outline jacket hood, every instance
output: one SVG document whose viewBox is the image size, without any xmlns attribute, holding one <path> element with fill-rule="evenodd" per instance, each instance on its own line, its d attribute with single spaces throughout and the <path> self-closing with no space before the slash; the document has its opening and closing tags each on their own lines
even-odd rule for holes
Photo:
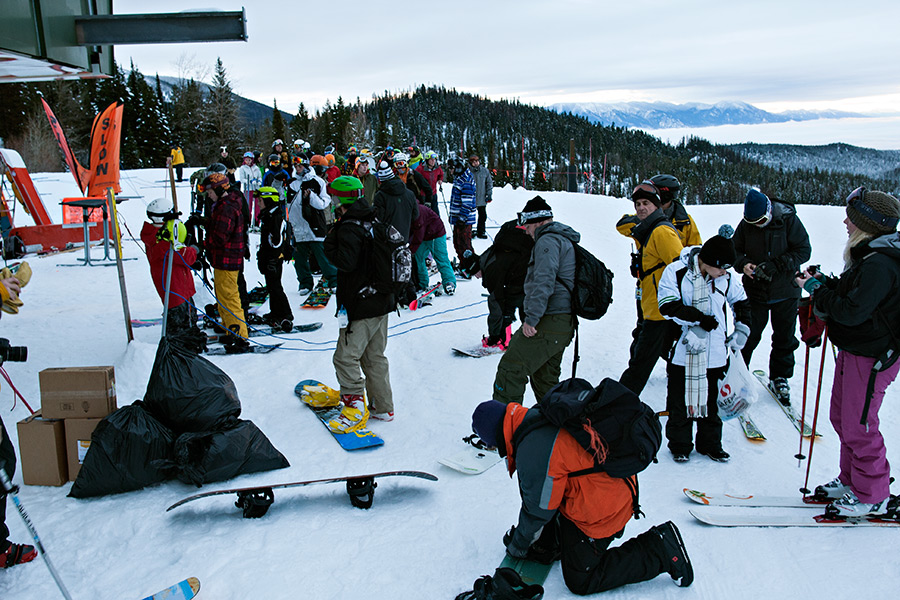
<svg viewBox="0 0 900 600">
<path fill-rule="evenodd" d="M 699 253 L 701 247 L 697 246 L 690 246 L 685 248 L 681 251 L 677 260 L 684 266 L 689 266 L 691 257 L 695 253 Z"/>
<path fill-rule="evenodd" d="M 407 188 L 404 181 L 396 176 L 381 182 L 379 189 L 384 191 L 384 192 L 393 196 L 402 196 Z"/>
<path fill-rule="evenodd" d="M 542 236 L 548 233 L 554 233 L 561 235 L 574 242 L 579 242 L 581 237 L 580 233 L 579 233 L 567 225 L 556 221 L 551 221 L 551 222 L 540 227 L 535 233 L 535 242 Z"/>
<path fill-rule="evenodd" d="M 350 205 L 346 212 L 344 214 L 342 218 L 354 219 L 363 221 L 372 220 L 374 217 L 374 208 L 370 207 L 365 201 L 359 200 Z"/>
<path fill-rule="evenodd" d="M 900 232 L 893 232 L 893 233 L 880 236 L 874 239 L 869 242 L 869 248 L 874 251 L 890 256 L 896 260 L 900 260 Z"/>
</svg>

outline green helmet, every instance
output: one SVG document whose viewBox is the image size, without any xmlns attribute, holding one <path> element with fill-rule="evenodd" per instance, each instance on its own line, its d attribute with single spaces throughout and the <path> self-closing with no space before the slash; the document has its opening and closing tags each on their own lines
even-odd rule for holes
<svg viewBox="0 0 900 600">
<path fill-rule="evenodd" d="M 362 183 L 358 178 L 351 176 L 341 176 L 334 179 L 328 187 L 328 191 L 330 195 L 338 197 L 341 204 L 352 204 L 358 199 L 364 197 L 364 187 Z"/>
<path fill-rule="evenodd" d="M 257 191 L 257 197 L 266 199 L 272 202 L 278 202 L 281 200 L 281 196 L 278 190 L 273 187 L 266 186 L 264 187 L 260 187 Z"/>
</svg>

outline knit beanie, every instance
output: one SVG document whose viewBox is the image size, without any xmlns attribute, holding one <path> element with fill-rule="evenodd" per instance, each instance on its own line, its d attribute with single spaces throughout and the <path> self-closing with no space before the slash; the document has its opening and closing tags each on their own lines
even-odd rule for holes
<svg viewBox="0 0 900 600">
<path fill-rule="evenodd" d="M 385 161 L 381 161 L 378 166 L 378 169 L 376 175 L 379 181 L 385 181 L 395 177 L 394 173 L 389 162 Z"/>
<path fill-rule="evenodd" d="M 635 202 L 642 199 L 651 201 L 657 208 L 661 208 L 662 201 L 660 193 L 657 187 L 649 180 L 643 181 L 634 188 L 631 197 L 632 201 Z"/>
<path fill-rule="evenodd" d="M 861 230 L 871 234 L 880 235 L 893 233 L 897 229 L 898 219 L 900 215 L 900 202 L 890 194 L 879 191 L 869 191 L 864 188 L 860 188 L 849 196 L 846 211 L 847 216 L 854 225 Z"/>
<path fill-rule="evenodd" d="M 771 216 L 772 208 L 771 202 L 767 196 L 758 190 L 751 188 L 748 192 L 744 204 L 744 220 L 749 223 L 754 224 L 758 224 L 766 218 Z"/>
<path fill-rule="evenodd" d="M 507 405 L 501 402 L 494 400 L 489 400 L 478 405 L 472 415 L 472 424 L 473 430 L 489 447 L 496 447 L 502 438 L 502 427 Z"/>
<path fill-rule="evenodd" d="M 527 202 L 522 212 L 519 213 L 518 224 L 523 225 L 539 222 L 554 217 L 550 205 L 540 196 L 538 195 Z"/>
<path fill-rule="evenodd" d="M 736 259 L 736 252 L 732 239 L 717 235 L 710 238 L 703 244 L 699 253 L 700 260 L 705 264 L 712 267 L 724 269 L 730 268 L 734 263 Z"/>
</svg>

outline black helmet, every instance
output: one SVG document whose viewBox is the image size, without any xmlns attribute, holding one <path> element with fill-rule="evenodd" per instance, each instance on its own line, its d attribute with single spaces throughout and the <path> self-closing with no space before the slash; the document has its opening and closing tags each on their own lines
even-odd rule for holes
<svg viewBox="0 0 900 600">
<path fill-rule="evenodd" d="M 650 178 L 650 181 L 656 186 L 660 193 L 660 198 L 665 205 L 676 198 L 681 186 L 679 181 L 673 175 L 665 174 L 658 174 Z"/>
<path fill-rule="evenodd" d="M 211 174 L 216 173 L 224 174 L 228 171 L 225 165 L 217 162 L 218 163 L 213 163 L 207 167 L 205 175 L 207 176 Z"/>
</svg>

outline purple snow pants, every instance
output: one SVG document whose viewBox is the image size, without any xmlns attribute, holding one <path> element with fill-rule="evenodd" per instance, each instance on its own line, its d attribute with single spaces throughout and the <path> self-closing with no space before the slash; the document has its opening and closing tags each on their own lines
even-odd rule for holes
<svg viewBox="0 0 900 600">
<path fill-rule="evenodd" d="M 877 375 L 867 419 L 867 425 L 860 425 L 868 381 L 875 359 L 855 355 L 840 350 L 836 361 L 831 399 L 830 420 L 840 439 L 840 481 L 851 488 L 861 501 L 867 503 L 879 502 L 889 495 L 890 467 L 886 457 L 886 450 L 883 437 L 879 430 L 879 412 L 886 389 L 895 379 L 900 369 L 900 361 Z"/>
</svg>

